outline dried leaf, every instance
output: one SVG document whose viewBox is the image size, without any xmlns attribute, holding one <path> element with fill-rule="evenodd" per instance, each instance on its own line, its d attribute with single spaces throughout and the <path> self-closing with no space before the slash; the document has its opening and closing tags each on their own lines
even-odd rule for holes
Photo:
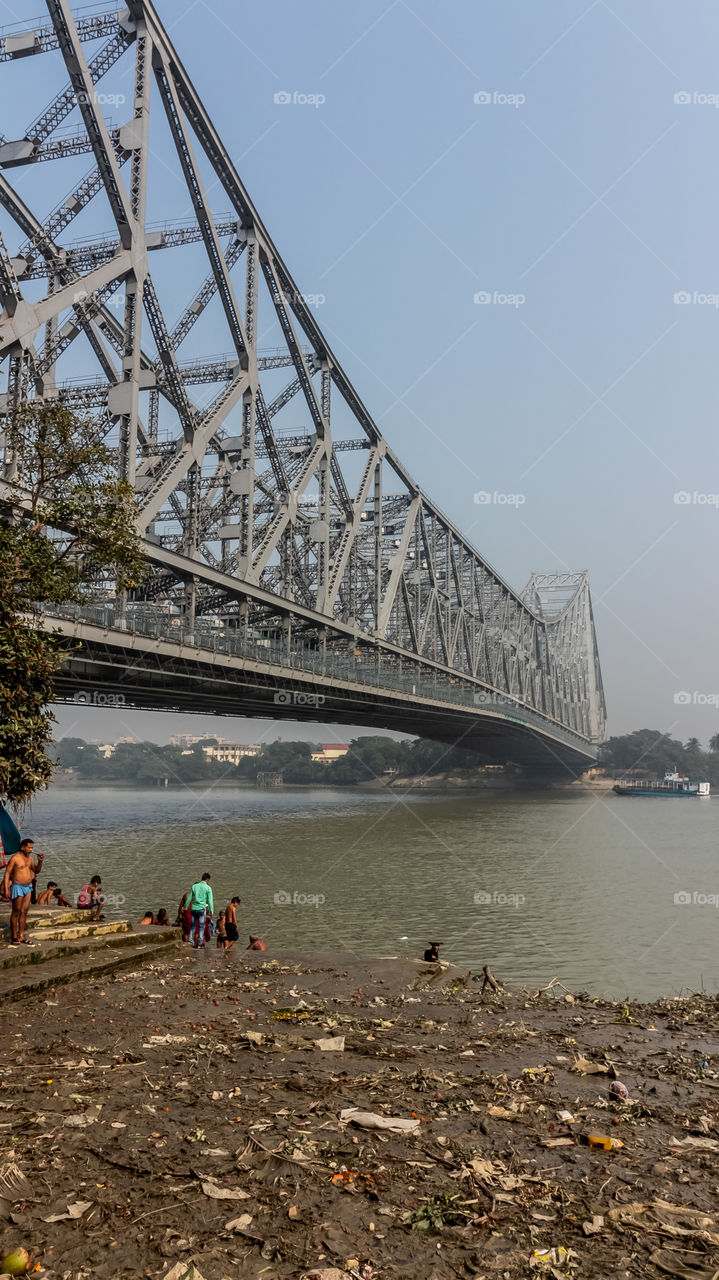
<svg viewBox="0 0 719 1280">
<path fill-rule="evenodd" d="M 677 1140 L 671 1139 L 670 1146 L 672 1150 L 692 1148 L 699 1150 L 715 1151 L 719 1150 L 719 1140 L 703 1137 L 698 1137 L 689 1136 Z"/>
<path fill-rule="evenodd" d="M 715 1280 L 716 1272 L 714 1267 L 707 1268 L 703 1265 L 707 1259 L 705 1254 L 683 1252 L 679 1254 L 672 1251 L 663 1249 L 654 1251 L 648 1260 L 662 1271 L 681 1280 Z"/>
<path fill-rule="evenodd" d="M 588 1075 L 591 1074 L 609 1074 L 609 1069 L 606 1065 L 592 1061 L 581 1055 L 574 1060 L 571 1070 L 578 1074 Z"/>
<path fill-rule="evenodd" d="M 248 1214 L 243 1214 L 238 1217 L 229 1221 L 225 1225 L 225 1230 L 232 1231 L 242 1234 L 246 1232 L 250 1226 L 253 1220 L 252 1215 Z"/>
<path fill-rule="evenodd" d="M 44 1222 L 50 1223 L 68 1220 L 74 1220 L 78 1219 L 92 1206 L 92 1202 L 78 1201 L 68 1205 L 66 1212 L 51 1215 L 43 1218 Z"/>
<path fill-rule="evenodd" d="M 163 1280 L 205 1280 L 198 1268 L 192 1263 L 178 1262 L 163 1278 Z"/>
<path fill-rule="evenodd" d="M 183 1035 L 173 1035 L 169 1033 L 165 1035 L 152 1035 L 147 1042 L 142 1045 L 143 1048 L 149 1048 L 171 1044 L 179 1044 L 187 1042 L 188 1037 Z"/>
<path fill-rule="evenodd" d="M 585 1236 L 590 1236 L 598 1233 L 605 1227 L 605 1218 L 601 1215 L 593 1215 L 592 1220 L 584 1222 L 582 1228 Z"/>
<path fill-rule="evenodd" d="M 222 1188 L 209 1181 L 201 1183 L 203 1192 L 209 1197 L 218 1200 L 244 1200 L 250 1198 L 249 1194 L 243 1190 L 238 1188 Z"/>
<path fill-rule="evenodd" d="M 520 1113 L 515 1104 L 512 1109 L 508 1109 L 502 1106 L 496 1105 L 492 1105 L 488 1107 L 488 1114 L 495 1118 L 499 1118 L 511 1121 L 517 1121 L 520 1117 Z"/>
</svg>

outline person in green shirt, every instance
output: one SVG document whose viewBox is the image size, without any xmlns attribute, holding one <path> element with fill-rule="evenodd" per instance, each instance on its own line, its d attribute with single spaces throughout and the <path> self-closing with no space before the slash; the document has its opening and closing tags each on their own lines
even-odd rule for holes
<svg viewBox="0 0 719 1280">
<path fill-rule="evenodd" d="M 190 934 L 190 938 L 193 948 L 204 947 L 205 943 L 205 925 L 207 916 L 211 918 L 214 912 L 213 892 L 210 885 L 211 873 L 204 873 L 201 880 L 193 884 L 185 900 L 185 906 L 190 909 L 192 924 Z"/>
</svg>

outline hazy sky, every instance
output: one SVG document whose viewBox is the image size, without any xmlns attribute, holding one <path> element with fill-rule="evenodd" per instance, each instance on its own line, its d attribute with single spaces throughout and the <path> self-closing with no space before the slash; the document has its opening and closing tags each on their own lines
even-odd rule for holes
<svg viewBox="0 0 719 1280">
<path fill-rule="evenodd" d="M 324 295 L 317 319 L 391 443 L 425 489 L 517 589 L 534 570 L 589 569 L 612 733 L 655 726 L 704 740 L 719 730 L 715 551 L 719 526 L 719 446 L 715 428 L 719 339 L 719 265 L 716 180 L 719 133 L 718 11 L 713 0 L 618 0 L 586 4 L 568 0 L 454 0 L 441 6 L 426 0 L 364 0 L 358 5 L 272 0 L 253 6 L 230 0 L 158 0 L 157 6 L 270 231 L 304 292 Z M 61 709 L 60 728 L 93 737 L 131 732 L 164 741 L 171 731 L 211 726 L 194 718 L 124 713 L 122 726 L 108 713 Z M 43 56 L 9 68 L 21 120 L 33 118 L 63 80 L 57 61 Z M 41 194 L 53 166 L 43 165 L 24 178 L 44 214 L 73 180 Z M 38 0 L 0 6 L 5 23 L 35 17 Z M 225 720 L 214 726 L 227 737 L 258 738 L 256 724 Z M 108 93 L 128 90 L 128 72 L 117 69 L 102 82 Z M 166 187 L 180 217 L 188 203 L 169 176 Z M 476 491 L 521 499 L 475 504 Z M 343 727 L 318 738 L 352 736 Z"/>
</svg>

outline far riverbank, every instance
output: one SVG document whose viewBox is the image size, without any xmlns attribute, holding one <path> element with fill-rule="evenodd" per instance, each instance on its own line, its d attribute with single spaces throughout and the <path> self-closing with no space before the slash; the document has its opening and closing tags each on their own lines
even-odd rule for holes
<svg viewBox="0 0 719 1280">
<path fill-rule="evenodd" d="M 314 781 L 306 784 L 282 782 L 278 784 L 283 790 L 300 792 L 321 789 L 329 792 L 350 789 L 359 791 L 421 792 L 441 794 L 457 792 L 564 790 L 595 792 L 610 791 L 615 781 L 609 778 L 551 779 L 541 783 L 537 778 L 527 778 L 516 771 L 506 772 L 498 771 L 488 776 L 473 772 L 467 774 L 421 775 L 377 779 L 351 784 L 323 783 Z M 257 783 L 253 780 L 195 778 L 182 781 L 169 778 L 161 781 L 126 779 L 90 779 L 57 771 L 49 789 L 98 789 L 123 790 L 140 788 L 150 791 L 164 790 L 174 788 L 201 787 L 257 791 Z"/>
</svg>

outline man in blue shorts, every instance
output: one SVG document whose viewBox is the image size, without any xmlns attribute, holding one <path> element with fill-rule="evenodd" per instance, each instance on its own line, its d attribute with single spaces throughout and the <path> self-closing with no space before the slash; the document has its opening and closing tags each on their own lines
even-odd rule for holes
<svg viewBox="0 0 719 1280">
<path fill-rule="evenodd" d="M 12 939 L 9 947 L 16 947 L 20 945 L 33 946 L 39 945 L 25 939 L 24 933 L 28 910 L 31 900 L 33 880 L 39 875 L 44 859 L 44 854 L 39 854 L 36 861 L 33 855 L 34 842 L 30 839 L 24 839 L 21 843 L 18 853 L 14 854 L 5 869 L 3 880 L 3 896 L 11 898 L 11 927 Z"/>
</svg>

